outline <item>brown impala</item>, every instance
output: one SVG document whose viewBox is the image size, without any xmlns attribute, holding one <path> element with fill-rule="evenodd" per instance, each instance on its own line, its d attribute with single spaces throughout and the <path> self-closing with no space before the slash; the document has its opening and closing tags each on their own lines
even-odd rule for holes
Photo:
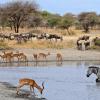
<svg viewBox="0 0 100 100">
<path fill-rule="evenodd" d="M 34 88 L 37 88 L 42 95 L 44 88 L 44 81 L 42 84 L 42 88 L 32 79 L 24 78 L 19 80 L 19 84 L 17 88 L 17 96 L 19 93 L 19 89 L 25 85 L 29 85 L 30 87 L 30 92 L 32 92 L 32 88 L 34 93 Z"/>
</svg>

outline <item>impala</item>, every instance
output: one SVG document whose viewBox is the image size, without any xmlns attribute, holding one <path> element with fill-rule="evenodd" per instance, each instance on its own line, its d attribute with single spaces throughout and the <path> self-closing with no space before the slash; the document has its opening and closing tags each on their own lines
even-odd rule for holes
<svg viewBox="0 0 100 100">
<path fill-rule="evenodd" d="M 48 55 L 50 55 L 50 52 L 48 52 L 48 54 L 43 53 L 39 53 L 38 58 L 42 58 L 46 60 Z"/>
<path fill-rule="evenodd" d="M 62 63 L 62 55 L 59 53 L 56 54 L 56 59 L 59 63 L 60 60 Z"/>
<path fill-rule="evenodd" d="M 38 59 L 38 55 L 37 54 L 33 54 L 34 60 L 37 61 Z"/>
<path fill-rule="evenodd" d="M 13 52 L 7 52 L 3 51 L 3 53 L 5 54 L 1 55 L 1 57 L 3 60 L 4 62 L 4 57 L 7 63 L 7 59 L 10 63 L 11 62 L 13 54 Z"/>
<path fill-rule="evenodd" d="M 42 94 L 44 89 L 44 81 L 42 84 L 42 88 L 32 79 L 24 78 L 19 80 L 19 84 L 17 88 L 17 96 L 19 93 L 19 89 L 25 85 L 29 85 L 30 87 L 30 91 L 31 93 L 33 88 L 33 92 L 34 92 L 34 88 L 37 88 L 40 93 Z M 35 94 L 36 93 L 34 93 L 34 94 Z"/>
</svg>

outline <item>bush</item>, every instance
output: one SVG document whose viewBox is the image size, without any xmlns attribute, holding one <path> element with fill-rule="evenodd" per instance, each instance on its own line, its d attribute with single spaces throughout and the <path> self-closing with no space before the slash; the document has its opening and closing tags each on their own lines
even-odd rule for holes
<svg viewBox="0 0 100 100">
<path fill-rule="evenodd" d="M 100 46 L 100 39 L 97 39 L 95 42 L 96 47 L 97 46 Z"/>
<path fill-rule="evenodd" d="M 94 50 L 100 50 L 100 46 L 93 46 L 89 49 Z"/>
</svg>

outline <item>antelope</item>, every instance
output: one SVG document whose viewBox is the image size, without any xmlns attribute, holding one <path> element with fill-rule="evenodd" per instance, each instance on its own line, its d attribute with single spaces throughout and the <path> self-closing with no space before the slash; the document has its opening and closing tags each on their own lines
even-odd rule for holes
<svg viewBox="0 0 100 100">
<path fill-rule="evenodd" d="M 43 53 L 39 53 L 38 58 L 42 58 L 41 57 L 46 60 L 46 57 L 51 54 L 50 53 L 49 51 L 48 54 Z"/>
<path fill-rule="evenodd" d="M 13 61 L 15 56 L 18 60 L 19 62 L 19 56 L 20 58 L 19 52 L 15 52 L 17 53 L 13 54 Z"/>
<path fill-rule="evenodd" d="M 24 86 L 25 85 L 29 85 L 30 87 L 30 92 L 32 92 L 32 88 L 34 93 L 34 88 L 37 88 L 40 93 L 42 94 L 44 89 L 44 81 L 42 84 L 42 88 L 34 81 L 36 80 L 25 78 L 19 80 L 19 84 L 17 88 L 17 96 L 19 93 L 20 88 Z M 35 93 L 34 94 L 35 96 Z"/>
<path fill-rule="evenodd" d="M 7 54 L 4 50 L 3 52 L 5 54 L 1 56 L 3 59 L 3 61 L 5 57 L 7 63 L 7 59 L 10 63 L 12 58 L 13 52 L 8 52 Z"/>
<path fill-rule="evenodd" d="M 25 54 L 23 53 L 18 51 L 16 52 L 20 55 L 18 56 L 23 56 Z"/>
<path fill-rule="evenodd" d="M 0 55 L 1 59 L 3 59 L 3 62 L 6 57 L 5 55 Z M 7 63 L 7 58 L 6 61 Z"/>
<path fill-rule="evenodd" d="M 34 60 L 37 61 L 38 59 L 38 55 L 37 54 L 33 54 Z"/>
<path fill-rule="evenodd" d="M 14 53 L 12 52 L 7 52 L 3 51 L 4 55 L 9 56 L 10 54 L 10 56 Z"/>
<path fill-rule="evenodd" d="M 59 61 L 57 62 L 61 61 L 62 63 L 62 55 L 59 53 L 57 53 L 56 56 L 56 61 Z"/>
<path fill-rule="evenodd" d="M 17 51 L 16 54 L 13 55 L 13 57 L 17 57 L 19 62 L 19 60 L 28 61 L 27 58 L 27 56 L 23 53 L 19 53 L 21 52 Z"/>
<path fill-rule="evenodd" d="M 24 53 L 23 55 L 20 55 L 20 60 L 27 61 L 28 61 L 27 57 Z"/>
</svg>

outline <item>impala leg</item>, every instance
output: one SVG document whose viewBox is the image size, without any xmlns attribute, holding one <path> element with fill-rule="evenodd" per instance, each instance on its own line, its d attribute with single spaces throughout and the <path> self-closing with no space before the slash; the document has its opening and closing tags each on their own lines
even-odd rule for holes
<svg viewBox="0 0 100 100">
<path fill-rule="evenodd" d="M 34 91 L 34 87 L 32 87 L 33 89 L 34 96 L 36 96 Z"/>
<path fill-rule="evenodd" d="M 17 88 L 17 93 L 16 93 L 18 96 L 20 88 L 24 86 L 24 84 L 20 84 Z"/>
<path fill-rule="evenodd" d="M 32 92 L 32 86 L 30 86 L 30 95 Z"/>
</svg>

